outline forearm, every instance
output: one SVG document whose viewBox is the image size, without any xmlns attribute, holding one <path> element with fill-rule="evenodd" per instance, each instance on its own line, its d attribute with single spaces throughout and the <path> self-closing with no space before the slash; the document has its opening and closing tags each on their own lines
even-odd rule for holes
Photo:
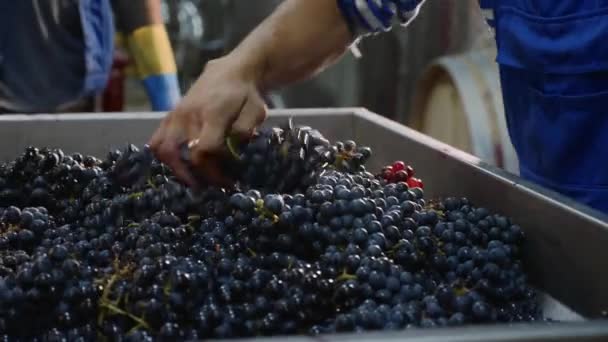
<svg viewBox="0 0 608 342">
<path fill-rule="evenodd" d="M 247 75 L 255 79 L 261 90 L 281 86 L 311 77 L 327 66 L 331 64 L 343 54 L 353 39 L 348 27 L 339 10 L 335 0 L 286 0 L 276 11 L 259 26 L 230 54 L 226 58 L 245 71 Z"/>
</svg>

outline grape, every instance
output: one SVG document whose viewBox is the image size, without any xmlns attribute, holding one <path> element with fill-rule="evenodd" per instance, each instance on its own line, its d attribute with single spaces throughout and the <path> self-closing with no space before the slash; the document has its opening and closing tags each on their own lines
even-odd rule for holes
<svg viewBox="0 0 608 342">
<path fill-rule="evenodd" d="M 372 156 L 371 149 L 351 141 L 331 143 L 315 129 L 288 124 L 279 128 L 263 129 L 249 141 L 232 146 L 236 158 L 227 173 L 236 182 L 232 188 L 206 187 L 191 190 L 179 182 L 168 167 L 154 159 L 149 149 L 132 146 L 110 152 L 103 160 L 77 153 L 70 156 L 57 149 L 29 147 L 12 162 L 0 164 L 0 340 L 91 340 L 99 338 L 133 341 L 224 338 L 432 327 L 542 320 L 536 292 L 529 284 L 519 254 L 525 238 L 522 227 L 463 198 L 453 197 L 431 201 L 424 198 L 423 185 L 409 165 L 398 160 L 375 175 L 367 171 L 364 163 Z"/>
</svg>

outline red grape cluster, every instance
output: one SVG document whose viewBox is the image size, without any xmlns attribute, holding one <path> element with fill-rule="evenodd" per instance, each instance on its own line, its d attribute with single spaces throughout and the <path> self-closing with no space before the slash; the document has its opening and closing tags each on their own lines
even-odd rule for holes
<svg viewBox="0 0 608 342">
<path fill-rule="evenodd" d="M 424 185 L 421 179 L 414 177 L 415 173 L 413 167 L 409 165 L 407 165 L 402 161 L 396 161 L 391 165 L 385 166 L 382 170 L 380 177 L 388 183 L 406 182 L 410 188 L 424 188 Z"/>
</svg>

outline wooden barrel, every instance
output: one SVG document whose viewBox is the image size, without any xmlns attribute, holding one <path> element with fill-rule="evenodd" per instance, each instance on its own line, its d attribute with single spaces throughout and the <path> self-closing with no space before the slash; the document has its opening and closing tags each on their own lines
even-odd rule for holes
<svg viewBox="0 0 608 342">
<path fill-rule="evenodd" d="M 460 55 L 443 57 L 434 62 L 425 72 L 417 85 L 413 100 L 413 106 L 407 124 L 411 127 L 453 146 L 477 156 L 484 161 L 516 174 L 519 174 L 518 161 L 508 133 L 497 66 L 494 61 L 495 51 L 491 49 L 482 49 Z"/>
</svg>

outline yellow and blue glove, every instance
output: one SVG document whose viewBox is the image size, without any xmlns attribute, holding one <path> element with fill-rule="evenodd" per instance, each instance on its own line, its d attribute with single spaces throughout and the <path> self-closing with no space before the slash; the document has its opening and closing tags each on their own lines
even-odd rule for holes
<svg viewBox="0 0 608 342">
<path fill-rule="evenodd" d="M 178 102 L 181 96 L 176 70 L 176 64 L 168 35 L 164 25 L 150 25 L 141 27 L 133 31 L 127 38 L 127 44 L 129 52 L 135 64 L 135 68 L 138 76 L 142 81 L 151 103 L 152 110 L 157 111 L 168 111 L 173 109 Z"/>
</svg>

